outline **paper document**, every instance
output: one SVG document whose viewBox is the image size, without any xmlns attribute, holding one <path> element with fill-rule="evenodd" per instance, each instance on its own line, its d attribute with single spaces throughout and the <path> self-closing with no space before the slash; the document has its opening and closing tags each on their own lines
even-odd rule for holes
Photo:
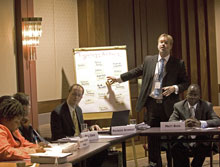
<svg viewBox="0 0 220 167">
<path fill-rule="evenodd" d="M 78 137 L 69 137 L 58 139 L 57 142 L 62 142 L 60 143 L 65 142 L 63 143 L 70 142 L 76 142 L 81 138 L 77 136 Z"/>
<path fill-rule="evenodd" d="M 56 144 L 50 144 L 51 147 L 49 148 L 44 148 L 47 152 L 51 151 L 52 152 L 57 152 L 68 153 L 72 153 L 72 152 L 77 150 L 79 147 L 78 143 L 75 143 L 72 142 L 68 143 L 63 143 L 59 144 L 55 143 Z"/>
<path fill-rule="evenodd" d="M 113 138 L 122 137 L 122 135 L 99 135 L 99 139 L 106 139 Z"/>
</svg>

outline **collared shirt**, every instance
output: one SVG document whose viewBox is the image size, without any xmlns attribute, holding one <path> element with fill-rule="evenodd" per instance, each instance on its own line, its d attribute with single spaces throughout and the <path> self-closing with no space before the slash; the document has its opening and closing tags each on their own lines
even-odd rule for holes
<svg viewBox="0 0 220 167">
<path fill-rule="evenodd" d="M 201 120 L 199 120 L 201 124 L 201 128 L 205 128 L 208 127 L 207 121 Z M 196 110 L 197 104 L 196 104 L 193 106 L 190 105 L 188 102 L 188 105 L 189 109 L 192 107 L 194 108 L 195 114 L 196 116 Z"/>
<path fill-rule="evenodd" d="M 188 101 L 188 106 L 189 108 L 193 107 L 194 109 L 195 110 L 196 110 L 197 104 L 197 103 L 193 106 L 190 105 Z"/>
<path fill-rule="evenodd" d="M 157 99 L 162 99 L 163 98 L 162 95 L 157 97 L 157 98 L 154 96 L 154 92 L 156 79 L 159 74 L 159 70 L 160 62 L 162 58 L 159 54 L 158 59 L 155 70 L 153 81 L 150 95 L 151 97 Z M 164 73 L 166 68 L 165 68 L 168 61 L 170 57 L 170 55 L 167 56 L 163 58 L 164 60 L 164 72 L 162 73 Z"/>
<path fill-rule="evenodd" d="M 152 98 L 156 98 L 154 96 L 154 90 L 156 78 L 157 74 L 158 76 L 159 68 L 158 70 L 160 61 L 162 58 L 159 54 L 158 56 L 158 60 L 156 66 L 155 72 L 153 80 L 152 87 L 150 95 Z M 167 56 L 163 59 L 165 59 L 164 64 L 164 70 L 165 68 L 165 67 L 170 57 L 170 55 Z M 178 94 L 179 89 L 177 85 L 173 85 L 175 88 L 175 94 Z M 123 82 L 121 78 L 119 77 L 120 78 L 116 78 L 117 82 L 121 83 Z M 162 96 L 159 98 L 162 99 Z"/>
</svg>

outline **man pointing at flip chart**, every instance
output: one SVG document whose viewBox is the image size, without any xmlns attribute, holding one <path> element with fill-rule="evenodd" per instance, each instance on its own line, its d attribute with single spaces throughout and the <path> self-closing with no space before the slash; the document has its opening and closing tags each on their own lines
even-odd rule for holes
<svg viewBox="0 0 220 167">
<path fill-rule="evenodd" d="M 188 76 L 187 78 L 184 62 L 170 55 L 173 43 L 173 37 L 167 34 L 161 34 L 158 39 L 158 48 L 159 54 L 151 56 L 146 56 L 142 65 L 120 75 L 120 78 L 109 76 L 107 77 L 108 81 L 112 84 L 116 82 L 123 82 L 142 76 L 142 84 L 140 94 L 136 106 L 136 111 L 139 112 L 146 106 L 147 111 L 144 118 L 148 124 L 152 127 L 159 127 L 161 122 L 167 121 L 172 113 L 173 109 L 173 104 L 179 101 L 179 94 L 186 90 L 189 85 Z M 148 137 L 148 143 L 150 166 L 162 167 L 162 163 L 160 153 L 160 139 L 157 137 Z"/>
</svg>

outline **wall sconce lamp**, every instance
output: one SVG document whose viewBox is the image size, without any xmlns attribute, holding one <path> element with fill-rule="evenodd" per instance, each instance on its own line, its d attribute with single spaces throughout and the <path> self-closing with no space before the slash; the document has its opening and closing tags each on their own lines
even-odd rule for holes
<svg viewBox="0 0 220 167">
<path fill-rule="evenodd" d="M 30 51 L 30 60 L 36 60 L 35 48 L 38 46 L 39 46 L 39 38 L 41 37 L 42 33 L 42 25 L 41 27 L 42 18 L 40 17 L 29 17 L 27 18 L 22 18 L 23 27 L 23 31 L 22 32 L 23 38 L 22 42 L 23 46 L 25 46 L 29 47 Z"/>
</svg>

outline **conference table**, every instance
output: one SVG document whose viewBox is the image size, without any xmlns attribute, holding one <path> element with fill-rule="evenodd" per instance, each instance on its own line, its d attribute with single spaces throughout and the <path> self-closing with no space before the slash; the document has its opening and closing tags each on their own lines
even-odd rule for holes
<svg viewBox="0 0 220 167">
<path fill-rule="evenodd" d="M 216 127 L 217 128 L 203 128 L 205 129 L 199 128 L 188 128 L 180 130 L 163 130 L 159 127 L 153 127 L 148 129 L 139 131 L 137 133 L 141 136 L 165 136 L 167 137 L 163 139 L 162 137 L 161 142 L 166 142 L 168 145 L 167 160 L 168 158 L 168 167 L 172 167 L 172 162 L 171 151 L 170 146 L 171 142 L 179 141 L 184 142 L 218 142 L 220 146 L 220 128 Z M 210 138 L 208 139 L 198 139 L 196 138 L 194 139 L 187 137 L 192 135 L 196 135 L 197 136 L 201 135 L 210 136 Z M 178 136 L 186 136 L 186 138 L 182 139 L 180 139 L 174 138 Z M 220 153 L 219 155 L 219 167 L 220 167 Z M 216 136 L 215 138 L 212 136 Z"/>
<path fill-rule="evenodd" d="M 158 127 L 154 127 L 144 130 L 137 130 L 136 133 L 120 135 L 113 135 L 105 134 L 99 135 L 99 139 L 97 140 L 90 141 L 90 145 L 87 147 L 80 149 L 76 151 L 71 155 L 67 157 L 67 159 L 65 163 L 71 163 L 76 164 L 74 163 L 82 162 L 88 158 L 116 144 L 122 143 L 122 149 L 123 167 L 126 167 L 126 140 L 139 135 L 140 136 L 166 136 L 166 138 L 165 139 L 161 139 L 162 142 L 166 142 L 168 145 L 168 167 L 172 167 L 172 160 L 170 148 L 170 143 L 179 140 L 177 141 L 188 142 L 216 142 L 220 143 L 220 128 L 208 128 L 204 129 L 198 128 L 197 129 L 193 128 L 187 128 L 183 130 L 162 130 Z M 217 134 L 217 138 L 212 137 L 208 139 L 193 139 L 189 138 L 181 139 L 176 139 L 175 136 L 181 136 L 179 135 L 186 136 L 197 135 L 216 136 Z M 220 154 L 219 156 L 219 167 L 220 167 Z"/>
<path fill-rule="evenodd" d="M 74 152 L 73 153 L 73 154 L 67 157 L 67 162 L 74 164 L 81 162 L 82 162 L 86 159 L 106 149 L 110 147 L 110 144 L 106 142 L 104 143 L 90 143 L 90 145 L 84 148 L 82 148 Z"/>
<path fill-rule="evenodd" d="M 137 133 L 130 133 L 132 134 L 116 135 L 108 135 L 110 134 L 99 135 L 99 139 L 98 140 L 90 141 L 93 143 L 106 143 L 106 142 L 110 144 L 110 146 L 112 146 L 116 144 L 121 143 L 122 147 L 122 159 L 123 167 L 126 167 L 127 166 L 126 157 L 126 140 L 136 136 L 139 134 Z"/>
<path fill-rule="evenodd" d="M 70 155 L 69 155 L 64 163 L 70 163 L 75 164 L 81 162 L 83 167 L 85 163 L 84 162 L 87 158 L 91 157 L 96 154 L 97 154 L 106 149 L 116 144 L 120 144 L 121 142 L 122 148 L 122 159 L 123 167 L 125 167 L 127 166 L 126 161 L 126 140 L 138 135 L 138 133 L 133 133 L 131 134 L 117 135 L 103 134 L 99 135 L 99 139 L 90 141 L 90 142 L 89 146 L 79 149 L 76 151 L 75 151 Z M 66 140 L 61 141 L 62 144 L 64 141 L 69 142 Z"/>
<path fill-rule="evenodd" d="M 79 149 L 78 150 L 73 152 L 72 154 L 65 158 L 65 160 L 61 163 L 59 163 L 59 158 L 57 159 L 57 163 L 54 158 L 55 157 L 45 160 L 48 162 L 40 164 L 40 167 L 53 167 L 59 164 L 62 164 L 62 166 L 69 166 L 70 162 L 72 164 L 81 163 L 83 167 L 84 165 L 85 167 L 86 163 L 84 163 L 84 160 L 110 147 L 110 144 L 106 142 L 101 142 L 103 143 L 90 143 L 90 145 L 86 147 Z M 30 159 L 25 159 L 27 160 L 13 161 L 8 161 L 0 162 L 0 167 L 18 167 L 18 164 L 22 164 L 22 167 L 26 164 L 26 166 L 34 166 Z M 67 164 L 69 165 L 64 165 Z"/>
</svg>

